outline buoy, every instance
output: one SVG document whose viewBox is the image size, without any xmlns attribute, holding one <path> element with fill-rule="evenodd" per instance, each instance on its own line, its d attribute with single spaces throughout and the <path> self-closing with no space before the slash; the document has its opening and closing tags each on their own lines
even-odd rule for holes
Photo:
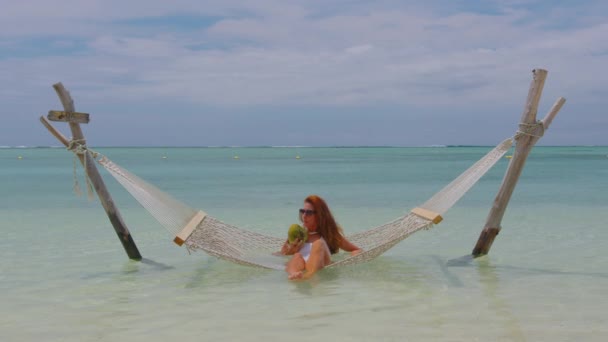
<svg viewBox="0 0 608 342">
<path fill-rule="evenodd" d="M 235 159 L 239 159 L 239 157 L 240 156 L 236 155 L 232 158 Z"/>
<path fill-rule="evenodd" d="M 23 159 L 23 157 L 22 156 L 18 156 L 18 159 Z"/>
<path fill-rule="evenodd" d="M 510 159 L 512 158 L 512 155 L 509 155 L 505 156 L 505 158 Z"/>
<path fill-rule="evenodd" d="M 298 155 L 296 155 L 296 159 L 300 159 L 302 158 Z"/>
<path fill-rule="evenodd" d="M 162 156 L 162 159 L 167 159 L 167 156 Z"/>
</svg>

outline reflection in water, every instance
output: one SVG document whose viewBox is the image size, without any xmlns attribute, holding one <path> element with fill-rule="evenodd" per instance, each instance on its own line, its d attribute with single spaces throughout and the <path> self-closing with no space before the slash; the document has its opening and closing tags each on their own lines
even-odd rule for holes
<svg viewBox="0 0 608 342">
<path fill-rule="evenodd" d="M 474 268 L 479 276 L 481 289 L 487 299 L 488 305 L 504 325 L 504 330 L 510 340 L 519 341 L 525 340 L 524 334 L 521 327 L 522 322 L 512 312 L 507 300 L 504 299 L 501 295 L 508 286 L 503 284 L 504 281 L 512 281 L 515 275 L 526 277 L 553 276 L 557 277 L 570 276 L 574 278 L 582 276 L 596 278 L 608 278 L 608 273 L 592 272 L 566 271 L 543 268 L 503 265 L 493 265 L 490 258 L 486 256 L 478 258 L 473 258 L 470 254 L 465 256 L 453 259 L 447 261 L 446 266 L 451 267 Z M 501 282 L 500 274 L 508 274 L 508 277 Z"/>
<path fill-rule="evenodd" d="M 448 260 L 446 264 L 446 266 L 450 267 L 455 266 L 471 266 L 473 260 L 474 260 L 473 256 L 469 254 L 470 255 L 465 255 L 461 257 Z"/>
<path fill-rule="evenodd" d="M 518 318 L 514 316 L 506 302 L 500 296 L 499 280 L 500 280 L 495 268 L 491 266 L 489 258 L 485 257 L 477 258 L 477 269 L 484 292 L 489 303 L 489 307 L 495 312 L 497 317 L 502 318 L 504 321 L 506 333 L 507 333 L 511 341 L 524 341 L 526 340 L 519 324 Z"/>
<path fill-rule="evenodd" d="M 199 267 L 189 276 L 189 280 L 185 284 L 185 288 L 214 287 L 220 287 L 226 284 L 247 282 L 255 278 L 261 277 L 278 271 L 261 268 L 244 266 L 221 260 L 212 257 L 208 257 L 206 263 L 201 263 Z"/>
<path fill-rule="evenodd" d="M 525 274 L 534 275 L 550 275 L 561 276 L 565 275 L 595 277 L 604 278 L 608 278 L 608 273 L 592 272 L 582 272 L 564 271 L 548 269 L 528 267 L 504 265 L 493 265 L 487 264 L 488 267 L 498 270 L 510 270 L 519 271 Z M 474 266 L 473 261 L 476 260 L 482 260 L 487 259 L 487 256 L 475 259 L 470 255 L 466 255 L 461 257 L 448 260 L 445 266 L 452 267 L 470 267 Z"/>
<path fill-rule="evenodd" d="M 358 315 L 391 315 L 402 310 L 411 304 L 418 302 L 422 292 L 424 296 L 430 291 L 427 285 L 433 277 L 427 269 L 416 266 L 401 259 L 396 259 L 389 256 L 380 256 L 370 262 L 321 270 L 307 281 L 293 282 L 292 286 L 293 292 L 298 294 L 298 302 L 302 300 L 315 304 L 292 318 L 297 321 L 304 320 L 316 326 L 320 326 L 334 322 L 351 320 L 354 311 Z"/>
<path fill-rule="evenodd" d="M 127 260 L 123 265 L 120 271 L 120 275 L 126 275 L 134 273 L 144 272 L 144 273 L 150 270 L 150 268 L 141 265 L 151 266 L 154 271 L 163 271 L 172 270 L 176 267 L 154 261 L 143 257 L 140 261 L 131 260 Z M 108 271 L 104 272 L 97 272 L 89 274 L 85 274 L 80 277 L 84 280 L 92 279 L 101 278 L 103 279 L 116 276 L 116 271 Z"/>
<path fill-rule="evenodd" d="M 373 284 L 373 287 L 405 287 L 412 290 L 425 288 L 422 284 L 432 278 L 426 270 L 420 269 L 402 260 L 398 260 L 387 256 L 381 256 L 369 262 L 354 265 L 323 269 L 308 279 L 304 280 L 291 281 L 287 280 L 287 274 L 283 271 L 268 271 L 275 274 L 273 281 L 283 282 L 291 285 L 289 287 L 303 297 L 318 297 L 336 295 L 341 295 L 345 283 L 354 284 L 358 284 L 362 286 L 366 284 Z"/>
<path fill-rule="evenodd" d="M 335 269 L 341 277 L 348 277 L 361 282 L 374 282 L 381 280 L 385 282 L 412 283 L 418 283 L 428 276 L 426 271 L 402 259 L 396 259 L 393 257 L 384 255 L 377 258 L 369 262 L 351 266 L 346 266 Z"/>
<path fill-rule="evenodd" d="M 160 263 L 146 258 L 142 258 L 141 263 L 152 266 L 158 270 L 162 271 L 167 270 L 174 269 L 174 266 L 171 266 Z"/>
<path fill-rule="evenodd" d="M 440 268 L 440 269 L 451 287 L 463 287 L 463 284 L 461 280 L 454 274 L 449 270 L 448 265 L 449 267 L 449 261 L 448 263 L 444 263 L 443 259 L 436 255 L 432 255 L 431 257 L 433 258 Z"/>
</svg>

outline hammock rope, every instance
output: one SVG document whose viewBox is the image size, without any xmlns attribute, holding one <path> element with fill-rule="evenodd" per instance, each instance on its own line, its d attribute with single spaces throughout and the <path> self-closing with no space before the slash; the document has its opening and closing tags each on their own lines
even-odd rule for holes
<svg viewBox="0 0 608 342">
<path fill-rule="evenodd" d="M 74 153 L 73 164 L 73 189 L 74 193 L 78 196 L 82 195 L 77 175 L 77 161 L 79 155 L 84 156 L 88 152 L 90 152 L 94 160 L 97 157 L 98 153 L 88 149 L 86 145 L 86 140 L 82 139 L 73 139 L 70 140 L 66 149 Z M 88 174 L 87 169 L 87 158 L 82 158 L 83 162 L 84 176 L 86 185 L 87 193 L 87 197 L 90 201 L 94 199 L 93 186 Z"/>
<path fill-rule="evenodd" d="M 174 236 L 182 236 L 188 230 L 183 238 L 174 240 L 179 244 L 184 244 L 188 251 L 203 250 L 208 254 L 219 258 L 243 265 L 280 270 L 284 268 L 285 258 L 272 255 L 280 249 L 285 239 L 269 236 L 230 225 L 190 207 L 111 161 L 105 155 L 96 160 L 163 226 Z M 521 128 L 514 137 L 503 141 L 422 205 L 403 216 L 377 227 L 347 236 L 350 241 L 362 248 L 362 252 L 355 256 L 345 255 L 332 256 L 332 262 L 328 267 L 347 265 L 368 261 L 380 255 L 407 237 L 420 230 L 429 229 L 435 224 L 440 222 L 444 213 L 450 208 L 509 150 L 514 140 L 523 134 L 528 135 L 538 126 Z M 84 146 L 79 143 L 80 147 L 71 150 L 76 152 Z"/>
</svg>

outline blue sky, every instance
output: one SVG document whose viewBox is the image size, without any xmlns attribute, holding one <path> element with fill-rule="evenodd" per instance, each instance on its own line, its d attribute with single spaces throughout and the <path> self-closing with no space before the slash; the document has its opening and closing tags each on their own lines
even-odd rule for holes
<svg viewBox="0 0 608 342">
<path fill-rule="evenodd" d="M 91 146 L 251 146 L 270 145 L 349 146 L 492 145 L 513 134 L 521 116 L 534 67 L 549 70 L 538 115 L 540 120 L 560 95 L 568 101 L 540 143 L 544 145 L 608 145 L 608 1 L 424 1 L 306 1 L 192 1 L 36 0 L 32 1 L 3 1 L 0 17 L 0 78 L 4 84 L 0 97 L 0 146 L 36 146 L 59 145 L 36 120 L 52 109 L 62 109 L 51 85 L 60 81 L 71 91 L 78 111 L 91 113 L 91 123 L 83 128 Z M 66 124 L 55 125 L 69 136 Z"/>
</svg>

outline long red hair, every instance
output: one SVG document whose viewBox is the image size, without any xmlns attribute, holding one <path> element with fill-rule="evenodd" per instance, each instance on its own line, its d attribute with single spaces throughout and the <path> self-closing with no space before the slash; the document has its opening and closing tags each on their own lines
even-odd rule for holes
<svg viewBox="0 0 608 342">
<path fill-rule="evenodd" d="M 340 244 L 343 238 L 341 227 L 336 222 L 326 202 L 320 197 L 316 195 L 309 195 L 304 201 L 312 205 L 315 211 L 315 218 L 317 225 L 317 230 L 320 235 L 326 242 L 332 254 L 338 253 Z"/>
</svg>

